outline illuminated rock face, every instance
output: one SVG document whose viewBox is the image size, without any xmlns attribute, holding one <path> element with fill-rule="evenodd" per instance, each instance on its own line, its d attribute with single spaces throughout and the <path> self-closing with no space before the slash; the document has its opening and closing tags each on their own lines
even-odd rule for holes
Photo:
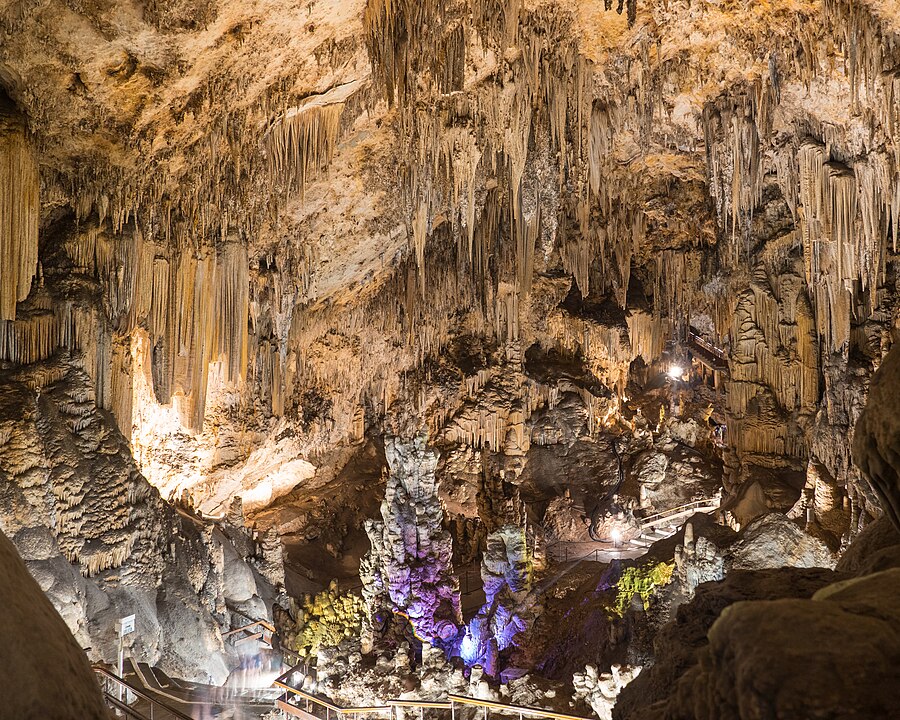
<svg viewBox="0 0 900 720">
<path fill-rule="evenodd" d="M 78 365 L 61 356 L 18 371 L 0 370 L 0 495 L 3 507 L 0 526 L 16 544 L 28 568 L 77 639 L 95 661 L 115 662 L 117 650 L 115 620 L 135 613 L 138 632 L 128 638 L 129 651 L 138 660 L 159 663 L 173 675 L 223 682 L 235 661 L 223 643 L 221 626 L 226 620 L 226 602 L 268 614 L 258 595 L 272 596 L 274 590 L 265 580 L 255 580 L 250 565 L 255 563 L 277 583 L 279 576 L 271 567 L 280 564 L 279 553 L 259 547 L 240 530 L 228 529 L 229 537 L 209 524 L 187 519 L 166 504 L 138 472 L 124 439 L 96 406 L 91 379 Z"/>
<path fill-rule="evenodd" d="M 237 493 L 254 512 L 309 482 L 332 449 L 358 440 L 403 406 L 416 406 L 435 438 L 520 456 L 558 431 L 526 432 L 535 409 L 554 400 L 533 384 L 507 393 L 528 349 L 574 354 L 607 391 L 578 384 L 592 426 L 613 422 L 636 370 L 659 360 L 668 340 L 684 341 L 691 324 L 728 358 L 730 372 L 718 371 L 726 413 L 730 495 L 754 494 L 743 508 L 787 509 L 794 474 L 815 461 L 845 490 L 856 533 L 878 509 L 838 439 L 853 430 L 869 376 L 891 343 L 894 286 L 893 248 L 900 212 L 895 154 L 897 109 L 893 102 L 896 25 L 891 3 L 838 0 L 758 9 L 652 1 L 613 7 L 604 1 L 406 3 L 361 0 L 269 1 L 265 10 L 234 0 L 188 9 L 182 1 L 78 6 L 51 0 L 36 14 L 2 9 L 3 92 L 0 168 L 7 192 L 0 206 L 0 358 L 20 365 L 47 358 L 58 347 L 82 355 L 99 404 L 129 437 L 143 473 L 168 496 L 186 489 L 202 509 L 219 515 Z M 496 378 L 488 367 L 455 367 L 457 384 L 429 370 L 463 333 L 498 349 L 509 361 Z M 833 62 L 842 46 L 855 48 L 847 64 Z M 494 393 L 474 398 L 487 382 Z"/>
</svg>

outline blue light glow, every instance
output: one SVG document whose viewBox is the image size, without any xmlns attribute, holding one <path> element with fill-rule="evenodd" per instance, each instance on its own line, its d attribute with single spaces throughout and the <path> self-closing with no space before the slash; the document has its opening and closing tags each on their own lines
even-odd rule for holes
<svg viewBox="0 0 900 720">
<path fill-rule="evenodd" d="M 471 632 L 468 628 L 461 642 L 459 650 L 460 656 L 466 664 L 467 666 L 471 666 L 478 658 L 478 641 L 472 636 Z"/>
</svg>

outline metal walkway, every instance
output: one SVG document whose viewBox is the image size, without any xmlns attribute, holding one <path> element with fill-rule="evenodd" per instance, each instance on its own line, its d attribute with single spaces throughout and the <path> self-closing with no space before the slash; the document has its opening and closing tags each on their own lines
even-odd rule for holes
<svg viewBox="0 0 900 720">
<path fill-rule="evenodd" d="M 506 718 L 544 718 L 548 720 L 589 720 L 581 716 L 550 710 L 452 694 L 441 700 L 391 699 L 384 704 L 364 707 L 342 707 L 326 697 L 291 686 L 290 679 L 293 669 L 275 681 L 275 685 L 285 692 L 277 701 L 278 708 L 288 717 L 306 720 L 489 720 L 490 714 L 502 715 Z"/>
<path fill-rule="evenodd" d="M 724 350 L 717 347 L 703 338 L 696 329 L 691 328 L 688 334 L 687 344 L 696 359 L 710 369 L 719 372 L 727 372 L 729 368 L 728 357 Z"/>
<path fill-rule="evenodd" d="M 719 498 L 697 500 L 641 519 L 641 533 L 639 537 L 619 543 L 598 541 L 570 542 L 561 541 L 548 546 L 546 550 L 548 559 L 563 563 L 587 560 L 599 562 L 609 562 L 615 559 L 635 559 L 644 555 L 651 545 L 675 534 L 688 518 L 697 513 L 709 514 L 719 509 Z"/>
<path fill-rule="evenodd" d="M 127 718 L 131 720 L 195 720 L 199 718 L 215 717 L 228 711 L 239 711 L 242 718 L 259 718 L 275 709 L 274 701 L 278 693 L 273 688 L 267 687 L 246 691 L 225 687 L 219 687 L 174 680 L 158 669 L 129 659 L 131 669 L 123 679 L 101 666 L 95 666 L 94 670 L 107 705 L 112 712 L 112 717 Z"/>
<path fill-rule="evenodd" d="M 191 716 L 186 714 L 139 688 L 135 684 L 122 679 L 104 668 L 99 666 L 94 666 L 94 671 L 108 708 L 112 711 L 111 717 L 127 718 L 131 720 L 194 720 Z"/>
</svg>

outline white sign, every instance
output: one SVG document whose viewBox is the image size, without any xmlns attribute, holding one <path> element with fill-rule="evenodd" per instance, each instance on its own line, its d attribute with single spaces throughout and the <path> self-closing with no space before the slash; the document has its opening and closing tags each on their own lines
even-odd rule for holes
<svg viewBox="0 0 900 720">
<path fill-rule="evenodd" d="M 135 620 L 136 616 L 132 614 L 116 621 L 116 629 L 120 637 L 127 635 L 135 631 Z"/>
</svg>

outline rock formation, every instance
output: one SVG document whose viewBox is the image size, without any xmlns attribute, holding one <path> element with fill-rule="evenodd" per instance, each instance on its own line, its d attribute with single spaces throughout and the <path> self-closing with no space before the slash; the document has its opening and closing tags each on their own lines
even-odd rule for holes
<svg viewBox="0 0 900 720">
<path fill-rule="evenodd" d="M 450 534 L 443 528 L 443 510 L 436 492 L 435 470 L 438 458 L 434 452 L 426 447 L 426 438 L 420 437 L 408 443 L 396 440 L 388 441 L 385 449 L 390 471 L 384 500 L 381 507 L 382 522 L 370 524 L 368 528 L 372 547 L 364 572 L 364 592 L 371 616 L 380 611 L 382 602 L 388 603 L 390 611 L 401 613 L 408 618 L 418 636 L 430 642 L 449 642 L 455 639 L 461 621 L 458 584 L 452 573 L 452 547 Z"/>
<path fill-rule="evenodd" d="M 897 389 L 900 378 L 900 352 L 892 351 L 886 357 L 871 381 L 869 396 L 869 403 L 859 419 L 854 438 L 854 459 L 859 468 L 870 481 L 886 512 L 896 526 L 900 528 L 900 473 L 896 444 L 900 436 Z"/>
<path fill-rule="evenodd" d="M 4 648 L 0 665 L 5 691 L 1 716 L 11 718 L 32 717 L 36 715 L 64 719 L 105 720 L 108 716 L 92 671 L 78 643 L 19 557 L 13 544 L 0 531 L 0 570 L 3 576 L 3 611 L 0 615 L 0 635 Z"/>
<path fill-rule="evenodd" d="M 304 602 L 320 620 L 342 606 L 327 645 L 303 641 L 333 679 L 347 668 L 370 679 L 370 660 L 438 693 L 439 663 L 484 662 L 479 674 L 455 666 L 447 686 L 490 695 L 504 670 L 547 671 L 505 691 L 526 699 L 545 691 L 569 710 L 571 687 L 546 686 L 584 668 L 582 702 L 604 708 L 613 663 L 647 666 L 635 684 L 653 677 L 650 636 L 710 583 L 755 573 L 764 587 L 783 565 L 832 567 L 883 513 L 900 524 L 896 434 L 897 240 L 900 229 L 900 20 L 894 0 L 809 0 L 765 3 L 674 0 L 135 0 L 0 0 L 0 524 L 75 635 L 100 661 L 112 659 L 111 621 L 134 608 L 141 628 L 131 652 L 185 677 L 222 679 L 233 660 L 220 632 L 231 608 L 266 617 L 280 600 L 296 635 Z M 761 611 L 740 605 L 714 625 L 700 665 L 678 681 L 679 712 L 749 714 L 749 708 L 698 699 L 711 682 L 744 688 L 727 653 Z M 603 637 L 594 649 L 530 659 L 513 638 L 532 637 L 569 609 Z M 814 600 L 770 588 L 775 610 L 801 628 L 814 608 L 849 626 L 873 628 L 851 588 Z M 648 533 L 647 517 L 720 496 L 722 525 Z M 584 555 L 606 539 L 635 544 L 657 542 L 645 563 L 591 565 Z M 889 573 L 858 580 L 880 603 L 895 577 Z M 766 705 L 754 694 L 753 713 L 820 712 L 809 705 Z M 365 613 L 348 599 L 360 576 Z"/>
</svg>

